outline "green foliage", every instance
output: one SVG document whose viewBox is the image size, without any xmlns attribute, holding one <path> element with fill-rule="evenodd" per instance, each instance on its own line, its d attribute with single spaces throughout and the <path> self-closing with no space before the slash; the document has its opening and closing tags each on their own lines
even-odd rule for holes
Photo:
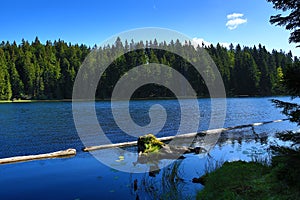
<svg viewBox="0 0 300 200">
<path fill-rule="evenodd" d="M 272 101 L 278 109 L 279 108 L 283 108 L 282 113 L 288 116 L 290 121 L 298 123 L 299 126 L 300 124 L 300 105 L 295 103 L 284 102 L 279 100 L 273 99 Z"/>
<path fill-rule="evenodd" d="M 299 169 L 298 172 L 293 171 L 294 168 L 287 167 L 286 165 L 282 165 L 283 161 L 281 161 L 271 166 L 267 166 L 260 163 L 237 161 L 229 163 L 227 161 L 223 166 L 215 171 L 205 175 L 203 178 L 205 179 L 205 188 L 197 194 L 197 199 L 263 199 L 298 199 L 299 195 L 299 183 L 293 184 L 299 180 Z M 287 181 L 291 181 L 288 185 Z"/>
<path fill-rule="evenodd" d="M 300 97 L 300 62 L 298 61 L 293 65 L 291 65 L 287 67 L 283 76 L 284 78 L 284 83 L 286 87 L 288 90 L 289 94 L 293 96 L 294 97 Z"/>
<path fill-rule="evenodd" d="M 240 161 L 230 163 L 226 162 L 223 166 L 215 171 L 208 174 L 204 176 L 205 182 L 205 189 L 198 194 L 197 197 L 199 199 L 246 199 L 251 199 L 261 197 L 262 191 L 268 191 L 269 189 L 263 183 L 264 179 L 263 177 L 268 171 L 268 167 L 264 166 L 264 165 L 252 162 L 253 163 L 248 163 Z"/>
<path fill-rule="evenodd" d="M 77 44 L 73 45 L 60 40 L 52 42 L 48 41 L 42 45 L 37 37 L 33 43 L 23 40 L 19 46 L 15 43 L 2 42 L 0 46 L 1 80 L 0 86 L 1 90 L 0 100 L 11 99 L 71 99 L 76 75 L 83 61 L 91 51 L 89 47 Z M 170 66 L 170 70 L 162 77 L 167 81 L 172 80 L 173 74 L 172 68 L 180 72 L 189 82 L 199 97 L 208 96 L 207 85 L 214 86 L 215 76 L 210 66 L 208 59 L 202 55 L 200 45 L 196 48 L 189 42 L 182 43 L 178 40 L 168 43 L 164 41 L 160 43 L 156 40 L 143 42 L 125 41 L 123 46 L 121 39 L 117 38 L 115 44 L 102 47 L 97 50 L 97 58 L 90 62 L 112 62 L 101 78 L 96 93 L 96 97 L 102 99 L 110 98 L 114 87 L 118 80 L 131 69 L 136 66 L 151 63 L 158 63 Z M 291 75 L 299 73 L 294 66 L 299 65 L 298 57 L 293 61 L 291 53 L 286 54 L 275 50 L 270 53 L 261 45 L 252 48 L 230 45 L 230 50 L 218 44 L 204 47 L 213 59 L 217 66 L 223 79 L 226 90 L 228 96 L 249 95 L 253 96 L 286 94 L 283 86 L 284 80 L 289 83 L 284 77 L 290 77 L 291 84 L 297 81 Z M 133 98 L 174 97 L 173 93 L 165 87 L 149 84 L 134 93 Z M 189 61 L 192 61 L 198 65 L 205 65 L 204 74 L 210 79 L 210 83 L 204 83 L 203 77 L 196 71 Z M 187 56 L 187 61 L 176 54 L 170 53 L 171 48 Z M 146 76 L 144 72 L 133 77 L 133 82 L 139 76 Z M 183 97 L 185 93 L 185 86 L 180 84 Z M 119 56 L 115 61 L 111 60 L 112 56 Z M 154 74 L 162 75 L 158 69 Z M 86 76 L 86 81 L 92 81 Z"/>
<path fill-rule="evenodd" d="M 0 99 L 5 100 L 9 100 L 11 98 L 12 94 L 11 88 L 10 77 L 7 68 L 6 61 L 3 50 L 1 48 L 0 50 Z"/>
<path fill-rule="evenodd" d="M 291 131 L 286 131 L 278 133 L 277 132 L 277 136 L 280 140 L 285 141 L 289 141 L 293 142 L 292 146 L 294 146 L 300 144 L 300 134 L 295 134 L 295 132 Z M 292 152 L 296 150 L 293 149 L 290 149 Z"/>
<path fill-rule="evenodd" d="M 272 165 L 274 169 L 274 175 L 283 183 L 280 188 L 276 188 L 283 191 L 287 188 L 292 187 L 290 188 L 294 188 L 297 193 L 300 193 L 300 181 L 299 183 L 300 177 L 300 153 L 299 149 L 295 150 L 295 149 L 280 147 L 273 147 L 273 150 L 276 152 L 277 156 L 273 157 L 272 160 Z M 291 135 L 289 136 L 293 136 L 295 135 Z"/>
<path fill-rule="evenodd" d="M 300 97 L 300 68 L 299 61 L 297 61 L 294 66 L 289 66 L 286 70 L 286 72 L 283 77 L 283 82 L 286 88 L 290 95 L 292 95 L 294 99 L 295 98 Z M 288 116 L 289 120 L 296 123 L 300 126 L 300 105 L 296 103 L 284 102 L 279 100 L 273 99 L 272 101 L 275 105 L 277 108 L 281 108 L 282 109 L 282 113 Z M 291 146 L 296 146 L 300 144 L 300 132 L 293 132 L 288 131 L 284 132 L 278 133 L 279 140 L 280 139 L 284 141 L 292 141 L 294 144 Z M 277 147 L 273 147 L 277 153 L 285 149 L 289 152 L 295 150 L 293 147 L 289 148 L 283 147 L 283 148 L 276 146 Z M 300 151 L 299 147 L 295 149 L 298 151 L 300 155 Z M 299 159 L 300 161 L 300 156 Z"/>
<path fill-rule="evenodd" d="M 300 28 L 299 13 L 300 5 L 298 0 L 267 0 L 268 2 L 272 2 L 275 9 L 285 11 L 289 11 L 287 16 L 283 16 L 282 14 L 278 14 L 270 17 L 270 21 L 273 25 L 274 24 L 281 26 L 285 26 L 286 29 L 291 31 L 289 42 L 299 43 L 300 41 Z"/>
</svg>

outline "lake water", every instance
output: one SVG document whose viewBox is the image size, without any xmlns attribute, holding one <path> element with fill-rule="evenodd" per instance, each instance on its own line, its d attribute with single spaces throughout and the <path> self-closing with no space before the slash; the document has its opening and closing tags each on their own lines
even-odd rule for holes
<svg viewBox="0 0 300 200">
<path fill-rule="evenodd" d="M 161 170 L 157 174 L 120 172 L 100 163 L 91 154 L 80 151 L 84 146 L 78 135 L 73 121 L 72 106 L 71 102 L 55 102 L 51 103 L 24 103 L 0 104 L 0 158 L 13 156 L 43 153 L 72 148 L 76 148 L 78 154 L 73 158 L 45 160 L 4 165 L 0 165 L 0 193 L 1 199 L 103 199 L 111 198 L 126 199 L 154 199 L 161 197 L 168 199 L 193 199 L 197 191 L 204 187 L 199 184 L 192 183 L 192 178 L 201 176 L 212 167 L 213 163 L 236 160 L 248 160 L 266 157 L 268 153 L 268 148 L 270 144 L 275 142 L 274 133 L 284 130 L 297 130 L 297 126 L 287 121 L 258 126 L 254 130 L 259 136 L 254 135 L 251 128 L 240 129 L 226 132 L 222 134 L 217 145 L 207 154 L 187 154 L 185 159 L 177 161 Z M 287 118 L 274 108 L 270 101 L 270 97 L 262 98 L 228 98 L 226 115 L 224 127 L 228 127 Z M 133 119 L 139 126 L 144 126 L 150 123 L 148 112 L 151 105 L 160 104 L 166 109 L 167 117 L 164 127 L 157 135 L 158 137 L 173 135 L 177 132 L 180 122 L 180 108 L 177 100 L 141 100 L 130 102 L 130 112 Z M 107 102 L 96 102 L 95 106 L 98 120 L 107 137 L 114 143 L 135 140 L 132 136 L 125 134 L 115 123 L 110 109 L 111 103 Z M 206 130 L 209 126 L 211 99 L 199 99 L 200 113 L 200 124 L 197 131 Z M 280 97 L 279 100 L 290 101 L 289 97 Z M 200 143 L 201 137 L 194 141 L 194 145 Z M 83 108 L 88 103 L 82 103 Z M 130 151 L 136 151 L 134 146 Z M 122 102 L 120 102 L 120 108 L 122 108 Z M 100 155 L 102 151 L 97 151 Z"/>
</svg>

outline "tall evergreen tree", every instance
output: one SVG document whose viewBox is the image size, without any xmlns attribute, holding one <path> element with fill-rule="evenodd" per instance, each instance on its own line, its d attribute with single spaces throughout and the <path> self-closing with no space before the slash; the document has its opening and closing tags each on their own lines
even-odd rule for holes
<svg viewBox="0 0 300 200">
<path fill-rule="evenodd" d="M 24 85 L 16 68 L 15 64 L 14 59 L 10 57 L 10 54 L 7 54 L 7 65 L 9 72 L 10 76 L 10 80 L 12 92 L 12 98 L 16 98 L 18 99 L 22 97 L 24 92 Z"/>
<path fill-rule="evenodd" d="M 2 49 L 0 47 L 0 100 L 10 100 L 12 96 L 11 84 L 10 83 L 10 77 L 7 68 L 6 62 L 5 55 Z"/>
</svg>

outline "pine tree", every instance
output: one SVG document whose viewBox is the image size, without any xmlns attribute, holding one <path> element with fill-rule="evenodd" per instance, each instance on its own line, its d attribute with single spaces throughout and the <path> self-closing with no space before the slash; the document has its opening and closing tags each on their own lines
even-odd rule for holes
<svg viewBox="0 0 300 200">
<path fill-rule="evenodd" d="M 5 55 L 2 49 L 0 47 L 0 100 L 10 100 L 12 96 L 11 84 L 10 83 L 10 77 L 7 68 L 6 62 Z"/>
<path fill-rule="evenodd" d="M 13 58 L 12 59 L 8 53 L 7 55 L 7 65 L 9 72 L 10 76 L 10 80 L 12 92 L 12 98 L 14 98 L 18 99 L 22 97 L 24 92 L 24 85 L 20 78 L 20 76 L 16 68 L 15 64 L 15 60 Z"/>
</svg>

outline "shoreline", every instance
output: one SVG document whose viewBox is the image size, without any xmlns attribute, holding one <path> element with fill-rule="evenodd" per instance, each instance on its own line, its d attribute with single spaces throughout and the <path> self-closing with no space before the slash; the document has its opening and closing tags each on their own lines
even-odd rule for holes
<svg viewBox="0 0 300 200">
<path fill-rule="evenodd" d="M 51 99 L 45 100 L 38 100 L 40 99 L 33 100 L 27 99 L 29 100 L 23 99 L 19 99 L 21 100 L 0 100 L 0 104 L 13 103 L 32 103 L 51 102 L 71 102 L 74 100 L 72 99 L 57 99 L 49 100 Z M 149 98 L 133 98 L 129 100 L 133 100 L 138 101 L 149 100 L 175 100 L 179 98 L 169 97 L 151 97 Z M 226 96 L 226 98 L 264 98 L 268 97 L 272 98 L 281 97 L 292 97 L 290 96 L 283 95 L 280 95 L 276 96 Z M 86 100 L 77 100 L 77 102 L 87 102 L 94 101 L 98 102 L 105 101 L 110 101 L 113 99 L 106 98 L 104 99 Z M 211 97 L 197 97 L 197 99 L 206 99 Z M 179 97 L 182 99 L 192 99 L 189 97 Z M 121 99 L 117 100 L 112 100 L 115 101 L 124 101 Z"/>
</svg>

